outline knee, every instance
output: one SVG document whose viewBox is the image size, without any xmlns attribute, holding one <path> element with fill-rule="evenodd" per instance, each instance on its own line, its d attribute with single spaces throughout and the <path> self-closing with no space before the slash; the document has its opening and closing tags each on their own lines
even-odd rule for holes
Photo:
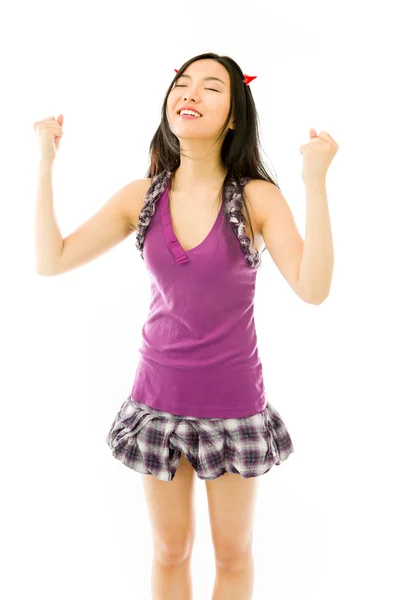
<svg viewBox="0 0 400 600">
<path fill-rule="evenodd" d="M 253 561 L 253 557 L 252 550 L 239 551 L 234 549 L 232 550 L 218 553 L 215 556 L 216 565 L 220 568 L 229 571 L 234 571 L 241 570 L 249 566 Z"/>
<path fill-rule="evenodd" d="M 192 544 L 188 542 L 183 543 L 164 543 L 155 547 L 154 554 L 155 558 L 158 562 L 164 566 L 176 566 L 181 564 L 190 558 L 192 551 Z"/>
</svg>

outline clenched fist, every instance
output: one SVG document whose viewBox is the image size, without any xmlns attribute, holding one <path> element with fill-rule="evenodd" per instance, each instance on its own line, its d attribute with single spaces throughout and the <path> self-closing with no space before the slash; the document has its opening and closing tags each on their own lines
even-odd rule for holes
<svg viewBox="0 0 400 600">
<path fill-rule="evenodd" d="M 57 118 L 57 119 L 53 116 L 44 119 L 35 123 L 33 127 L 37 137 L 42 161 L 47 161 L 51 163 L 53 162 L 57 153 L 63 133 L 62 129 L 64 118 L 61 113 Z"/>
</svg>

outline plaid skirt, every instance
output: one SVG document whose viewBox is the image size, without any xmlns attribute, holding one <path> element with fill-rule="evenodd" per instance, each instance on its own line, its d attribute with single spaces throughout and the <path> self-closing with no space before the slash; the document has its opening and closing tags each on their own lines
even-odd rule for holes
<svg viewBox="0 0 400 600">
<path fill-rule="evenodd" d="M 114 457 L 130 468 L 142 474 L 151 474 L 164 481 L 170 481 L 174 478 L 182 452 L 192 465 L 199 479 L 212 481 L 227 472 L 240 474 L 242 478 L 255 477 L 266 473 L 275 465 L 280 465 L 294 450 L 291 438 L 278 411 L 268 402 L 264 410 L 248 417 L 240 418 L 201 418 L 171 414 L 138 402 L 129 396 L 116 415 L 106 439 Z"/>
</svg>

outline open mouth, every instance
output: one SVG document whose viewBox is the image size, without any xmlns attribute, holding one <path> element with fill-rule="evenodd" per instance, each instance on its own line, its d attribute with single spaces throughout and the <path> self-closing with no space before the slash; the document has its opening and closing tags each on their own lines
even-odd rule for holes
<svg viewBox="0 0 400 600">
<path fill-rule="evenodd" d="M 198 119 L 202 117 L 203 116 L 199 113 L 198 112 L 199 116 L 192 116 L 194 115 L 183 113 L 185 114 L 180 114 L 180 111 L 178 111 L 177 114 L 183 118 L 194 119 Z"/>
</svg>

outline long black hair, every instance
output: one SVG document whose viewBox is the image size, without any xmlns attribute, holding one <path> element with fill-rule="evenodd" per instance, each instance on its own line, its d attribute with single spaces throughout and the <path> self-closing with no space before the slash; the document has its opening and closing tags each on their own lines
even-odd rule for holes
<svg viewBox="0 0 400 600">
<path fill-rule="evenodd" d="M 145 202 L 139 216 L 136 243 L 142 257 L 145 232 L 155 210 L 155 204 L 168 184 L 169 179 L 179 166 L 181 153 L 179 140 L 169 127 L 166 110 L 168 97 L 180 75 L 195 61 L 206 59 L 212 59 L 223 65 L 229 73 L 231 86 L 230 110 L 216 143 L 225 135 L 221 150 L 221 160 L 228 170 L 222 186 L 222 195 L 224 199 L 224 211 L 238 239 L 250 265 L 256 268 L 262 264 L 259 252 L 251 247 L 250 240 L 245 234 L 242 208 L 244 204 L 254 243 L 254 232 L 245 198 L 244 185 L 251 179 L 262 179 L 272 183 L 280 190 L 277 180 L 270 175 L 261 158 L 261 146 L 258 130 L 258 116 L 250 86 L 244 83 L 244 75 L 238 64 L 232 58 L 212 53 L 203 53 L 192 58 L 182 65 L 173 79 L 166 93 L 161 112 L 161 122 L 151 141 L 149 151 L 150 165 L 145 177 L 153 180 L 147 192 Z M 235 122 L 235 130 L 227 129 L 232 116 Z"/>
</svg>

